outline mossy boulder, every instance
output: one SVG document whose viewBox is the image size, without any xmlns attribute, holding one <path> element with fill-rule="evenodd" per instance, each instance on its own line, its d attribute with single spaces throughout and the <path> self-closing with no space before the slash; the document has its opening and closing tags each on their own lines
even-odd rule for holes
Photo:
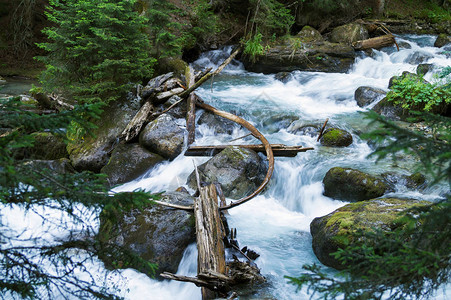
<svg viewBox="0 0 451 300">
<path fill-rule="evenodd" d="M 384 181 L 361 171 L 350 168 L 333 167 L 327 172 L 323 180 L 324 188 L 324 195 L 336 199 L 354 202 L 376 198 L 381 196 L 387 191 L 388 187 Z"/>
<path fill-rule="evenodd" d="M 321 145 L 331 147 L 346 147 L 352 144 L 353 140 L 352 135 L 348 132 L 344 130 L 337 128 L 331 128 L 326 130 L 320 140 Z"/>
<path fill-rule="evenodd" d="M 85 170 L 96 172 L 100 172 L 101 168 L 105 166 L 108 162 L 111 154 L 118 142 L 118 138 L 124 129 L 141 107 L 138 98 L 125 98 L 110 103 L 105 107 L 103 112 L 98 120 L 93 120 L 93 123 L 98 127 L 92 130 L 91 134 L 87 134 L 76 141 L 70 141 L 67 148 L 72 163 L 76 170 L 80 171 Z"/>
<path fill-rule="evenodd" d="M 352 243 L 351 233 L 360 230 L 368 231 L 378 229 L 388 232 L 392 231 L 405 224 L 399 221 L 402 216 L 402 212 L 414 207 L 427 205 L 431 202 L 424 201 L 389 198 L 383 199 L 376 199 L 348 204 L 325 216 L 313 219 L 310 225 L 310 229 L 312 236 L 312 244 L 313 250 L 318 259 L 325 265 L 341 270 L 345 267 L 330 254 L 335 252 L 340 248 L 344 248 L 348 243 Z M 366 243 L 370 244 L 371 240 Z"/>
<path fill-rule="evenodd" d="M 101 169 L 101 172 L 108 175 L 108 181 L 111 186 L 124 183 L 133 180 L 164 160 L 160 155 L 152 153 L 148 151 L 136 143 L 137 144 L 123 144 L 118 146 L 113 152 L 107 165 Z"/>
<path fill-rule="evenodd" d="M 23 158 L 35 159 L 42 160 L 56 160 L 62 158 L 67 158 L 69 155 L 66 148 L 66 142 L 62 136 L 53 134 L 49 132 L 36 132 L 31 134 L 34 140 L 33 147 L 25 148 L 23 154 Z"/>
<path fill-rule="evenodd" d="M 140 145 L 152 152 L 156 153 L 168 159 L 173 159 L 179 155 L 182 151 L 184 140 L 184 131 L 178 126 L 173 117 L 168 114 L 162 114 L 156 119 L 148 124 L 140 134 L 139 137 L 139 141 Z"/>
<path fill-rule="evenodd" d="M 416 69 L 416 74 L 420 76 L 424 76 L 425 75 L 429 72 L 434 71 L 434 68 L 435 70 L 434 64 L 429 64 L 423 63 L 425 64 L 419 64 Z"/>
<path fill-rule="evenodd" d="M 394 76 L 390 78 L 388 88 L 391 89 L 396 83 L 401 81 L 407 78 L 407 79 L 411 80 L 415 82 L 428 83 L 428 81 L 427 81 L 420 76 L 420 75 L 406 71 L 404 71 L 401 75 L 397 76 Z"/>
<path fill-rule="evenodd" d="M 362 86 L 358 88 L 357 89 L 354 94 L 354 97 L 359 107 L 364 107 L 375 102 L 379 101 L 385 97 L 386 93 L 385 91 L 381 89 L 368 86 Z"/>
<path fill-rule="evenodd" d="M 180 210 L 171 209 L 157 204 L 150 204 L 142 210 L 135 209 L 116 216 L 115 221 L 108 221 L 101 217 L 99 232 L 99 238 L 105 242 L 109 242 L 126 249 L 138 255 L 143 259 L 152 263 L 158 264 L 158 268 L 156 274 L 166 271 L 174 273 L 176 272 L 184 251 L 187 246 L 195 240 L 195 231 L 194 218 L 192 213 Z M 194 200 L 189 194 L 181 192 L 171 192 L 163 195 L 162 201 L 182 205 L 192 205 Z M 105 263 L 107 267 L 113 267 L 112 263 L 115 259 L 111 253 L 106 253 L 100 257 Z M 131 267 L 140 270 L 140 266 L 126 266 Z"/>
<path fill-rule="evenodd" d="M 255 190 L 262 182 L 266 174 L 268 167 L 266 162 L 255 152 L 248 149 L 232 146 L 225 149 L 205 163 L 198 167 L 201 182 L 205 182 L 212 183 L 216 182 L 220 183 L 225 196 L 235 199 L 238 199 Z M 194 170 L 187 179 L 187 183 L 191 188 L 195 189 L 197 184 Z"/>
<path fill-rule="evenodd" d="M 401 120 L 405 118 L 405 113 L 402 107 L 398 106 L 395 106 L 393 102 L 387 100 L 387 98 L 384 98 L 378 102 L 372 109 L 372 110 L 388 119 L 393 121 L 397 121 Z"/>
<path fill-rule="evenodd" d="M 232 134 L 235 127 L 236 128 L 237 127 L 235 122 L 232 121 L 218 116 L 208 112 L 204 112 L 200 117 L 197 122 L 200 125 L 205 124 L 209 127 L 213 129 L 216 133 L 223 134 Z"/>
<path fill-rule="evenodd" d="M 304 26 L 301 30 L 301 31 L 297 33 L 296 37 L 300 38 L 303 42 L 320 42 L 324 41 L 324 39 L 320 32 L 312 27 L 310 26 Z"/>
<path fill-rule="evenodd" d="M 364 25 L 356 23 L 351 23 L 340 26 L 333 29 L 330 36 L 330 41 L 336 43 L 352 44 L 352 43 L 360 40 L 364 40 L 369 38 L 368 31 Z"/>
<path fill-rule="evenodd" d="M 417 172 L 405 177 L 406 181 L 406 187 L 410 188 L 411 189 L 419 189 L 423 188 L 426 184 L 426 177 L 422 174 L 419 172 Z"/>
<path fill-rule="evenodd" d="M 451 43 L 451 37 L 449 35 L 445 34 L 439 34 L 435 42 L 434 41 L 434 46 L 440 48 L 446 45 Z"/>
</svg>

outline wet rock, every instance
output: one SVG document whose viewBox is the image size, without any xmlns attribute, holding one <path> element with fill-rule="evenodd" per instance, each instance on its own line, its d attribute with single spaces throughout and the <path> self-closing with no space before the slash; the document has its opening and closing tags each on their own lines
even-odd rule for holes
<svg viewBox="0 0 451 300">
<path fill-rule="evenodd" d="M 320 140 L 321 145 L 331 147 L 346 147 L 352 144 L 353 140 L 352 135 L 348 132 L 344 130 L 337 128 L 328 128 L 324 133 Z"/>
<path fill-rule="evenodd" d="M 406 181 L 406 187 L 410 188 L 408 189 L 413 189 L 415 189 L 413 190 L 425 188 L 424 187 L 426 183 L 426 177 L 422 174 L 418 172 L 417 172 L 405 177 Z"/>
<path fill-rule="evenodd" d="M 306 42 L 297 37 L 290 37 L 267 50 L 263 56 L 258 57 L 257 61 L 253 61 L 248 57 L 242 57 L 243 63 L 246 69 L 250 71 L 268 74 L 268 73 L 291 72 L 296 70 L 307 71 L 338 72 L 344 72 L 348 71 L 354 61 L 356 55 L 354 49 L 350 46 L 342 44 L 326 42 Z"/>
<path fill-rule="evenodd" d="M 0 76 L 0 85 L 3 85 L 7 83 L 7 82 L 4 78 Z"/>
<path fill-rule="evenodd" d="M 302 39 L 303 42 L 322 42 L 325 40 L 324 39 L 320 32 L 312 27 L 308 26 L 304 26 L 301 30 L 296 36 L 297 37 L 301 39 Z"/>
<path fill-rule="evenodd" d="M 74 141 L 70 142 L 67 148 L 72 164 L 77 171 L 88 170 L 98 172 L 107 164 L 111 154 L 118 142 L 118 138 L 124 129 L 141 107 L 138 98 L 125 98 L 110 103 L 105 108 L 99 119 L 93 122 L 98 127 L 92 130 L 92 135 L 85 135 L 81 141 Z"/>
<path fill-rule="evenodd" d="M 402 42 L 398 42 L 398 45 L 400 49 L 411 49 L 412 47 L 409 43 L 401 41 Z"/>
<path fill-rule="evenodd" d="M 426 75 L 429 72 L 434 70 L 434 65 L 432 64 L 420 64 L 417 66 L 416 73 L 417 75 L 422 76 Z"/>
<path fill-rule="evenodd" d="M 391 102 L 384 98 L 373 107 L 372 110 L 390 120 L 394 121 L 398 121 L 404 118 L 404 110 L 400 107 L 396 106 Z"/>
<path fill-rule="evenodd" d="M 368 86 L 360 86 L 355 92 L 354 97 L 359 107 L 364 107 L 372 103 L 379 101 L 383 98 L 385 97 L 386 93 L 385 91 L 381 89 Z"/>
<path fill-rule="evenodd" d="M 136 209 L 117 215 L 115 220 L 108 221 L 101 217 L 99 232 L 99 238 L 102 240 L 124 248 L 138 255 L 143 259 L 152 263 L 158 264 L 158 268 L 156 274 L 166 271 L 174 273 L 176 272 L 184 251 L 187 246 L 195 240 L 195 231 L 194 218 L 192 213 L 180 210 L 171 209 L 157 204 L 146 206 L 141 210 Z M 193 204 L 194 198 L 185 193 L 175 192 L 163 194 L 161 201 L 188 206 Z M 105 263 L 110 268 L 115 259 L 112 253 L 106 253 L 100 257 Z M 127 268 L 131 267 L 141 270 L 140 266 L 127 266 Z"/>
<path fill-rule="evenodd" d="M 291 73 L 289 72 L 280 72 L 275 75 L 275 79 L 276 79 L 284 83 L 286 83 L 290 81 L 293 77 Z"/>
<path fill-rule="evenodd" d="M 439 34 L 437 38 L 435 42 L 434 41 L 434 46 L 440 48 L 446 45 L 451 43 L 451 37 L 449 35 L 443 34 Z"/>
<path fill-rule="evenodd" d="M 356 23 L 350 23 L 337 27 L 332 30 L 330 38 L 331 42 L 349 44 L 351 44 L 356 41 L 368 39 L 369 37 L 368 31 L 364 25 Z"/>
<path fill-rule="evenodd" d="M 354 202 L 376 198 L 382 196 L 386 191 L 388 187 L 382 180 L 361 171 L 349 168 L 334 167 L 327 172 L 323 180 L 324 188 L 324 195 L 336 199 Z"/>
<path fill-rule="evenodd" d="M 149 152 L 138 144 L 120 144 L 113 152 L 107 165 L 101 169 L 101 172 L 108 175 L 108 181 L 111 186 L 124 183 L 133 180 L 164 160 L 160 155 Z"/>
<path fill-rule="evenodd" d="M 405 62 L 410 64 L 417 65 L 422 63 L 434 57 L 428 53 L 416 52 L 412 54 L 405 60 Z"/>
<path fill-rule="evenodd" d="M 176 119 L 185 118 L 187 113 L 187 106 L 185 101 L 182 101 L 166 113 L 170 115 Z M 161 107 L 160 111 L 162 111 L 168 108 L 172 105 L 177 102 L 181 99 L 179 96 L 175 95 L 168 99 Z"/>
<path fill-rule="evenodd" d="M 29 167 L 35 170 L 49 169 L 53 172 L 60 174 L 74 173 L 76 172 L 69 159 L 65 158 L 59 158 L 61 159 L 51 160 L 31 160 L 24 163 L 24 166 Z"/>
<path fill-rule="evenodd" d="M 262 120 L 262 126 L 266 129 L 268 133 L 274 133 L 280 131 L 281 129 L 285 129 L 289 128 L 290 124 L 299 119 L 299 117 L 295 115 L 288 115 L 285 113 L 277 113 L 279 114 L 272 115 Z"/>
<path fill-rule="evenodd" d="M 229 147 L 225 149 L 205 163 L 198 167 L 201 182 L 206 182 L 211 183 L 216 182 L 220 183 L 225 196 L 235 199 L 238 199 L 255 190 L 262 182 L 266 174 L 268 167 L 266 163 L 258 154 L 251 150 L 234 146 L 236 147 Z M 191 188 L 196 189 L 197 184 L 194 170 L 188 178 L 187 183 Z"/>
<path fill-rule="evenodd" d="M 330 254 L 346 246 L 346 242 L 352 242 L 350 233 L 360 229 L 365 230 L 372 230 L 375 228 L 388 232 L 392 231 L 399 227 L 405 225 L 398 221 L 400 217 L 400 212 L 405 211 L 413 207 L 431 204 L 426 201 L 411 200 L 388 198 L 386 199 L 376 199 L 348 204 L 325 216 L 316 218 L 311 222 L 310 227 L 312 238 L 312 244 L 313 250 L 318 259 L 325 265 L 341 270 L 345 267 Z M 360 241 L 367 245 L 371 245 L 371 240 Z"/>
<path fill-rule="evenodd" d="M 179 155 L 182 151 L 184 139 L 184 132 L 176 123 L 174 118 L 167 114 L 162 114 L 156 119 L 148 124 L 140 134 L 139 137 L 139 141 L 140 145 L 152 152 L 156 153 L 168 159 L 173 159 Z"/>
<path fill-rule="evenodd" d="M 200 117 L 198 121 L 199 126 L 200 125 L 205 124 L 209 127 L 213 129 L 216 133 L 223 134 L 232 134 L 235 127 L 236 127 L 236 123 L 232 121 L 218 116 L 208 112 L 204 112 Z"/>
</svg>

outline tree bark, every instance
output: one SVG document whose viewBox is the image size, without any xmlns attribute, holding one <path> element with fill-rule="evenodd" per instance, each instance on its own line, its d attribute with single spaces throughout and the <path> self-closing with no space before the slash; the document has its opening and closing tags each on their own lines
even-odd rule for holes
<svg viewBox="0 0 451 300">
<path fill-rule="evenodd" d="M 396 43 L 395 38 L 392 34 L 386 34 L 386 35 L 359 41 L 358 41 L 352 44 L 355 50 L 364 50 L 373 48 L 374 49 L 378 49 L 383 47 L 390 46 Z"/>
<path fill-rule="evenodd" d="M 187 104 L 186 128 L 188 132 L 187 144 L 188 146 L 192 144 L 195 140 L 195 128 L 196 106 L 196 99 L 195 95 L 192 93 L 188 95 Z M 192 87 L 195 83 L 195 77 L 194 73 L 188 65 L 186 69 L 185 75 L 187 83 L 187 87 L 188 89 Z"/>
<path fill-rule="evenodd" d="M 147 120 L 149 115 L 153 112 L 154 108 L 154 107 L 150 101 L 146 101 L 145 103 L 134 117 L 129 123 L 126 127 L 121 134 L 120 139 L 124 141 L 124 142 L 128 142 L 134 138 L 140 133 L 141 129 L 146 122 Z"/>
<path fill-rule="evenodd" d="M 217 199 L 216 187 L 212 184 L 205 187 L 201 187 L 200 192 L 200 196 L 194 201 L 194 214 L 196 226 L 196 231 L 198 254 L 198 274 L 207 274 L 212 271 L 224 275 L 226 270 L 224 246 L 223 239 L 225 235 L 219 213 Z M 202 299 L 213 299 L 216 297 L 215 292 L 210 289 L 203 287 L 202 290 Z"/>
</svg>

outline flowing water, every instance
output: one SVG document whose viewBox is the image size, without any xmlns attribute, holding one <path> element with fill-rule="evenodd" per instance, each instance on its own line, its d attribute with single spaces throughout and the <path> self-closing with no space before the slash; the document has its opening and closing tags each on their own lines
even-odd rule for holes
<svg viewBox="0 0 451 300">
<path fill-rule="evenodd" d="M 329 169 L 336 166 L 351 167 L 376 175 L 387 171 L 411 175 L 413 159 L 400 157 L 395 164 L 390 160 L 375 163 L 375 159 L 367 157 L 372 151 L 368 143 L 360 138 L 359 133 L 368 131 L 368 122 L 361 113 L 369 108 L 359 108 L 354 99 L 354 92 L 360 85 L 387 89 L 389 78 L 405 71 L 415 72 L 416 65 L 408 62 L 414 57 L 424 57 L 426 62 L 441 66 L 450 66 L 451 59 L 447 58 L 442 49 L 432 47 L 435 37 L 406 35 L 398 38 L 398 42 L 403 41 L 410 45 L 410 49 L 402 49 L 398 53 L 393 47 L 374 52 L 371 56 L 360 56 L 347 74 L 293 71 L 290 81 L 283 83 L 273 76 L 246 72 L 239 61 L 234 61 L 218 76 L 198 89 L 198 94 L 208 103 L 220 109 L 238 114 L 255 125 L 267 138 L 269 142 L 314 147 L 315 150 L 299 154 L 293 158 L 276 158 L 275 170 L 269 189 L 249 202 L 229 211 L 229 226 L 237 228 L 239 245 L 245 245 L 262 255 L 255 261 L 269 282 L 241 299 L 309 299 L 305 289 L 297 292 L 294 286 L 288 284 L 284 276 L 298 276 L 302 271 L 302 265 L 308 263 L 320 263 L 312 252 L 309 225 L 313 218 L 329 213 L 347 203 L 323 196 L 322 178 Z M 200 299 L 200 290 L 194 284 L 153 280 L 129 268 L 107 279 L 114 283 L 128 299 Z M 174 160 L 150 170 L 140 178 L 115 189 L 119 191 L 127 191 L 139 188 L 154 192 L 173 190 L 185 184 L 187 176 L 193 171 L 193 161 L 198 166 L 208 159 L 180 156 Z M 322 147 L 314 137 L 294 133 L 296 127 L 309 124 L 322 125 L 326 118 L 330 119 L 329 124 L 352 132 L 354 142 L 349 148 L 334 148 Z M 219 135 L 203 124 L 197 128 L 196 145 L 223 144 L 248 133 L 236 127 L 232 135 Z M 399 186 L 389 195 L 425 199 L 433 201 L 442 197 L 450 188 L 445 185 L 438 185 L 419 192 L 408 191 L 404 186 Z M 192 276 L 196 274 L 196 245 L 191 245 L 186 250 L 177 274 Z M 197 67 L 216 67 L 230 52 L 230 48 L 205 53 L 193 65 Z M 258 143 L 251 138 L 244 138 L 233 143 Z M 440 290 L 436 299 L 447 299 L 446 291 Z M 101 275 L 102 263 L 91 266 L 99 269 Z M 432 80 L 432 74 L 427 74 L 425 79 Z"/>
</svg>

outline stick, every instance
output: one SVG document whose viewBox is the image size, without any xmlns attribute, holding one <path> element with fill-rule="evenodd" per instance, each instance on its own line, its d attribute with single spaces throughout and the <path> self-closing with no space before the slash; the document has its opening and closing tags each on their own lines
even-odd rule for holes
<svg viewBox="0 0 451 300">
<path fill-rule="evenodd" d="M 329 118 L 327 118 L 322 127 L 320 131 L 318 136 L 317 141 L 318 142 L 322 136 L 326 126 L 329 120 Z"/>
</svg>

